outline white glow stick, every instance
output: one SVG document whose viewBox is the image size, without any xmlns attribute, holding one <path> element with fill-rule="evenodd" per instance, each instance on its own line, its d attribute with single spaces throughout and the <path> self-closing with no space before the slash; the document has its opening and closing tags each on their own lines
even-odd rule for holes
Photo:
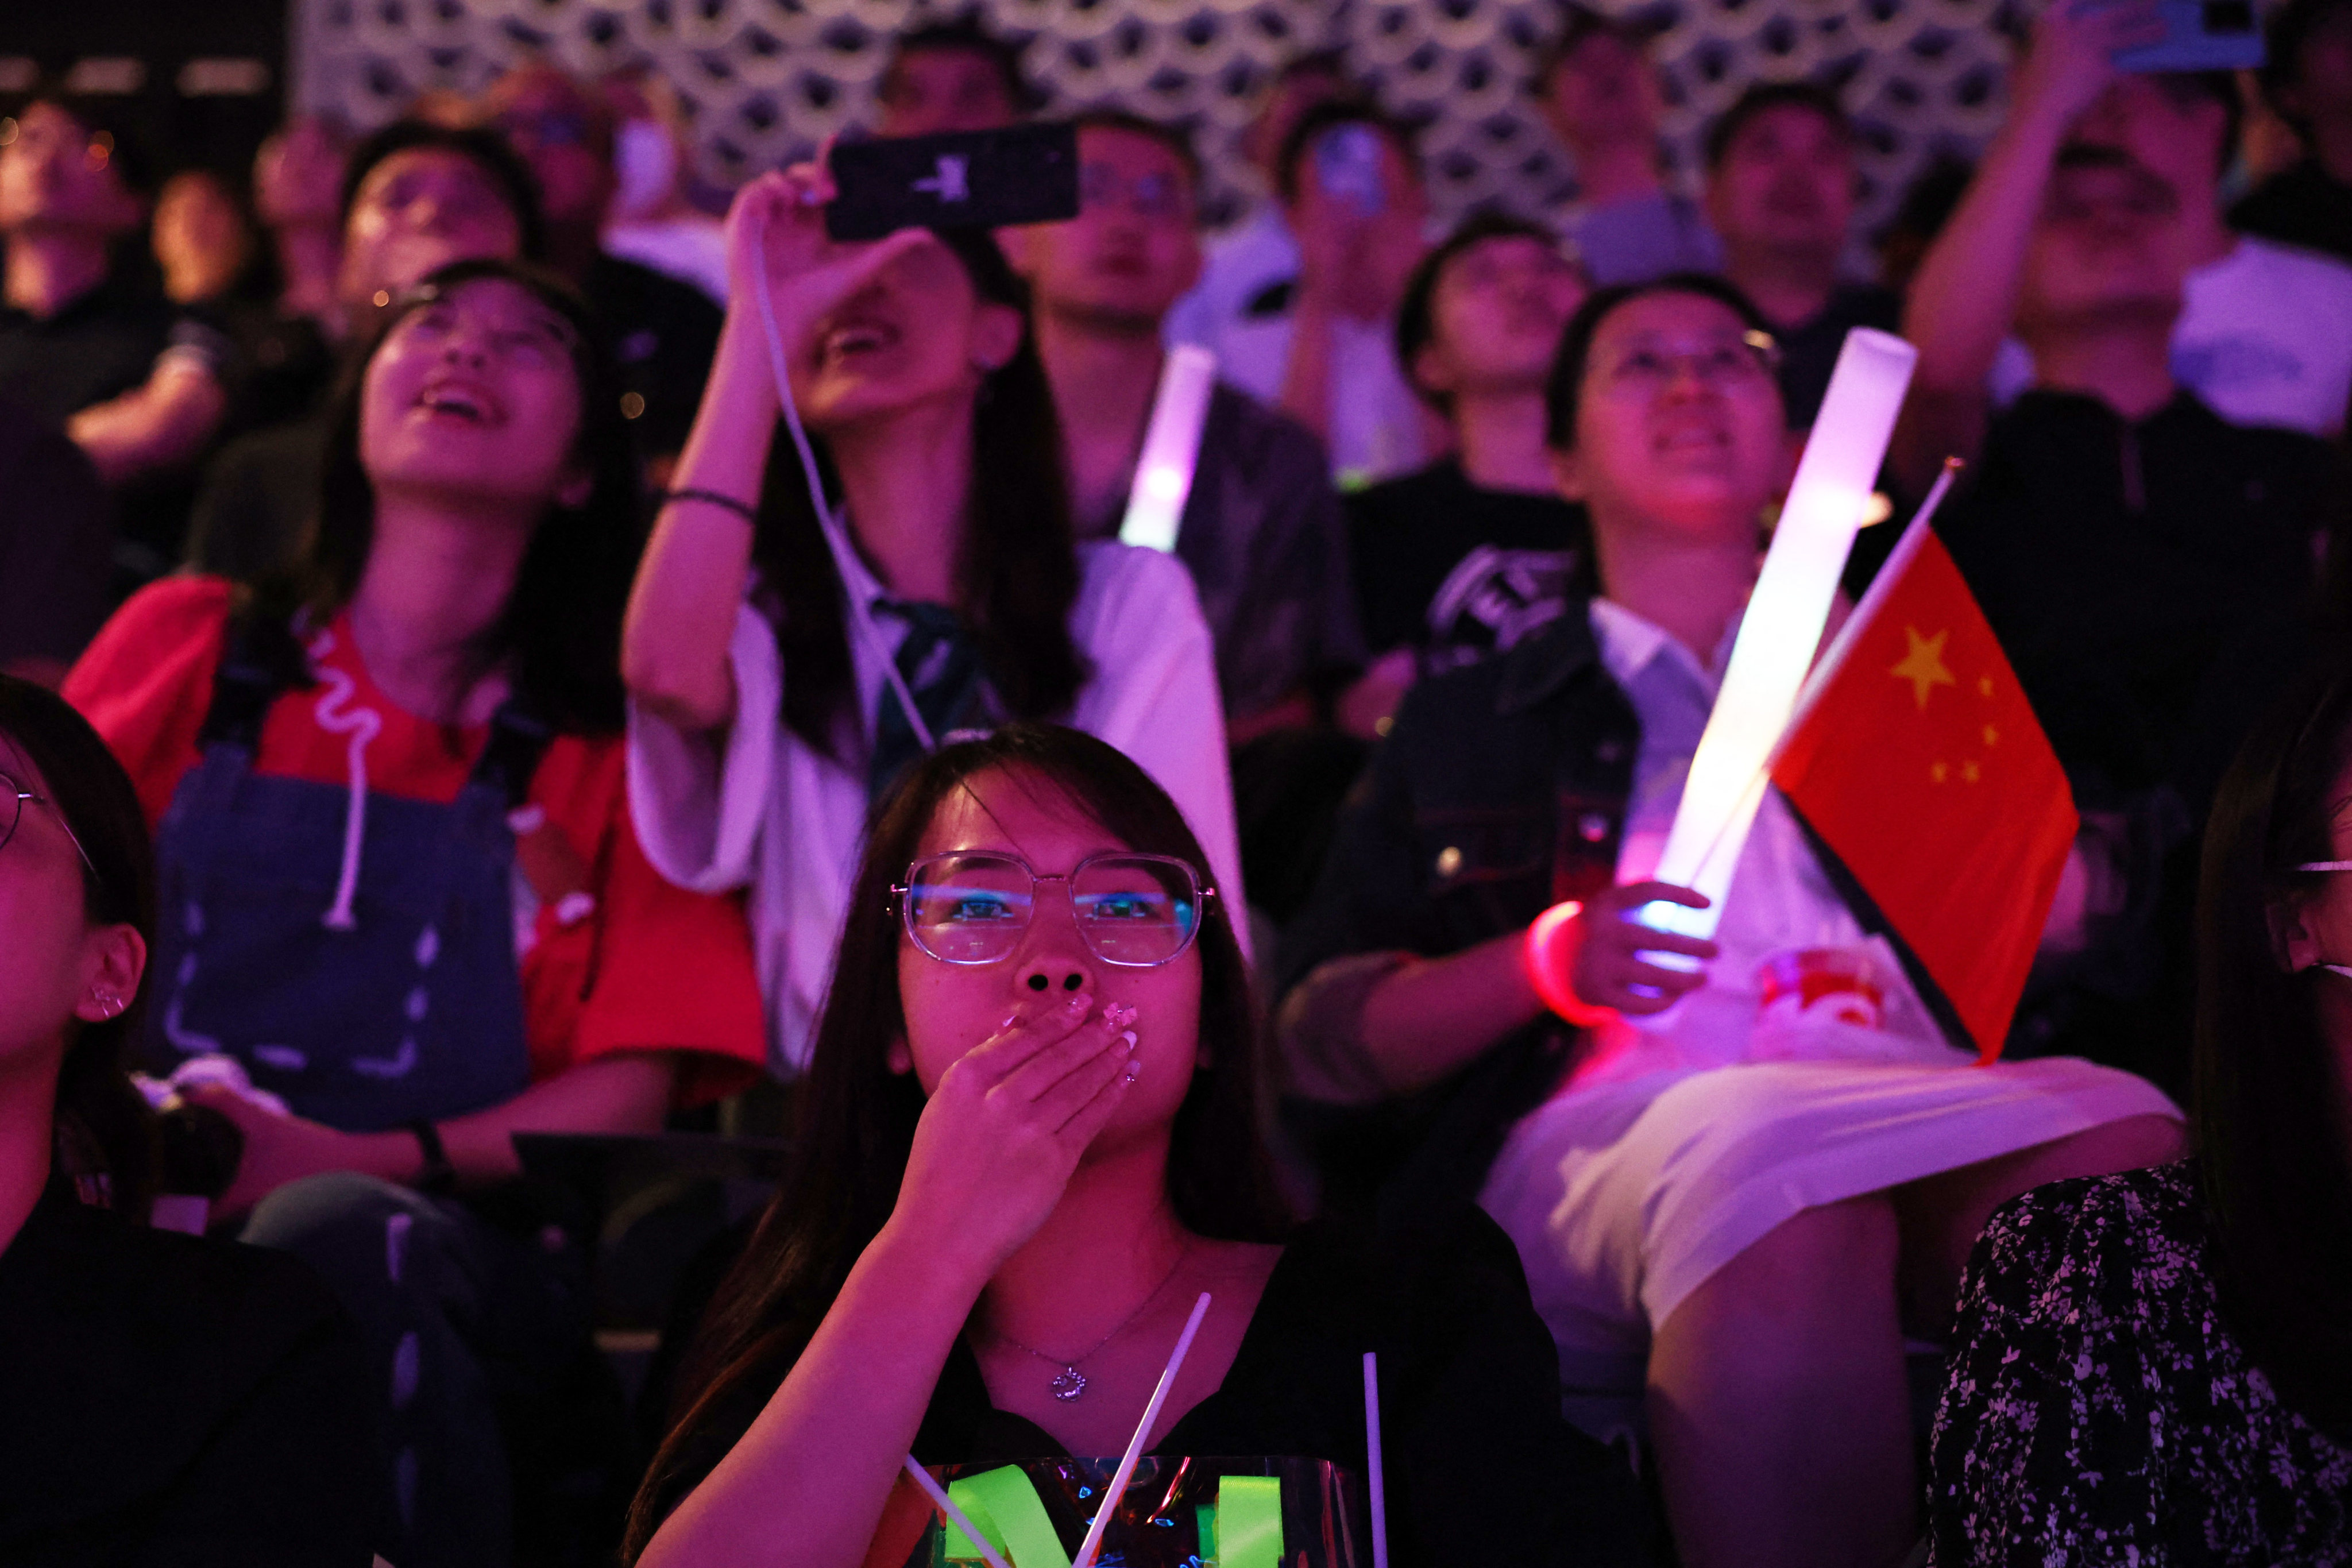
<svg viewBox="0 0 2352 1568">
<path fill-rule="evenodd" d="M 952 1500 L 950 1496 L 910 1453 L 904 1460 L 904 1468 L 954 1526 L 971 1541 L 992 1568 L 1013 1568 Z"/>
<path fill-rule="evenodd" d="M 1156 1421 L 1211 1302 L 1211 1295 L 1204 1291 L 1198 1299 L 1137 1429 L 1111 1480 L 1102 1495 L 1103 1500 L 1089 1528 L 1072 1568 L 1092 1568 L 1104 1533 L 1118 1503 L 1130 1479 L 1150 1431 Z"/>
<path fill-rule="evenodd" d="M 1372 1558 L 1372 1568 L 1387 1568 L 1388 1560 L 1376 1353 L 1369 1352 L 1363 1356 Z"/>
<path fill-rule="evenodd" d="M 1719 693 L 1696 752 L 1655 878 L 1706 894 L 1711 903 L 1704 910 L 1657 901 L 1644 907 L 1639 918 L 1654 929 L 1710 938 L 1717 928 L 1726 892 L 1763 794 L 1762 771 L 1784 731 L 1821 639 L 1846 559 L 1863 520 L 1917 356 L 1912 345 L 1888 333 L 1861 327 L 1848 332 L 1736 639 Z M 1686 957 L 1652 953 L 1652 962 L 1695 968 Z"/>
<path fill-rule="evenodd" d="M 1129 505 L 1118 534 L 1121 542 L 1172 552 L 1197 466 L 1199 447 L 1217 365 L 1216 356 L 1204 347 L 1180 344 L 1167 353 L 1138 463 Z"/>
</svg>

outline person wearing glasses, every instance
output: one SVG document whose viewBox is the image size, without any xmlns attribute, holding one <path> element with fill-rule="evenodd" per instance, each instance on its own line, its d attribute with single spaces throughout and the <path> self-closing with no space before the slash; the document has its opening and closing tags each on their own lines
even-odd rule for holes
<svg viewBox="0 0 2352 1568">
<path fill-rule="evenodd" d="M 835 244 L 823 230 L 831 175 L 807 164 L 747 184 L 730 213 L 730 304 L 719 359 L 632 594 L 622 660 L 631 696 L 631 799 L 639 836 L 656 867 L 684 886 L 714 894 L 748 889 L 775 1071 L 790 1079 L 804 1069 L 870 803 L 930 743 L 1019 718 L 1063 721 L 1126 751 L 1171 792 L 1208 848 L 1225 898 L 1241 908 L 1240 872 L 1212 639 L 1188 573 L 1177 559 L 1109 541 L 1074 542 L 1061 428 L 1028 317 L 1028 293 L 985 230 L 908 230 L 874 244 Z M 772 346 L 786 364 L 792 405 L 780 404 Z"/>
<path fill-rule="evenodd" d="M 366 1568 L 369 1559 L 365 1381 L 355 1334 L 330 1292 L 298 1261 L 280 1254 L 153 1229 L 145 1224 L 155 1164 L 150 1112 L 122 1068 L 144 1002 L 156 888 L 146 826 L 131 784 L 91 727 L 58 696 L 0 674 L 0 1384 L 11 1416 L 0 1425 L 0 1560 L 21 1568 L 79 1568 L 91 1563 L 233 1562 L 266 1568 Z"/>
<path fill-rule="evenodd" d="M 229 1058 L 273 1104 L 220 1087 L 188 1092 L 237 1123 L 244 1156 L 221 1205 L 248 1240 L 296 1252 L 329 1278 L 360 1323 L 379 1398 L 381 1551 L 404 1568 L 510 1561 L 517 1491 L 499 1416 L 534 1410 L 589 1348 L 575 1220 L 520 1187 L 515 1133 L 654 1133 L 671 1109 L 750 1082 L 762 1050 L 756 983 L 740 907 L 675 889 L 645 862 L 627 821 L 617 643 L 641 518 L 635 467 L 585 305 L 557 278 L 509 263 L 472 260 L 437 270 L 394 305 L 332 418 L 316 531 L 300 578 L 242 593 L 218 578 L 175 577 L 127 602 L 68 677 L 65 689 L 125 763 L 157 832 L 163 894 L 142 1062 L 159 1077 L 202 1058 Z"/>
<path fill-rule="evenodd" d="M 2043 1180 L 2149 1165 L 2179 1152 L 2180 1113 L 2157 1089 L 2121 1072 L 2061 1058 L 1978 1067 L 1931 1023 L 1888 948 L 1846 901 L 1784 801 L 1768 793 L 1736 871 L 1715 942 L 1637 928 L 1627 918 L 1654 900 L 1700 907 L 1702 895 L 1652 879 L 1760 560 L 1760 518 L 1791 473 L 1784 409 L 1762 317 L 1727 282 L 1689 274 L 1595 294 L 1568 324 L 1547 390 L 1548 440 L 1560 492 L 1589 509 L 1601 593 L 1506 654 L 1416 685 L 1343 818 L 1321 882 L 1281 956 L 1280 1052 L 1336 1182 L 1389 1181 L 1374 1198 L 1391 1215 L 1444 1194 L 1475 1194 L 1517 1242 L 1572 1386 L 1646 1393 L 1647 1427 L 1678 1552 L 1691 1565 L 1900 1562 L 1917 1531 L 1904 1337 L 1940 1332 L 1967 1247 L 1993 1205 Z M 1530 921 L 1574 899 L 1573 1027 L 1549 1016 L 1525 963 Z"/>
<path fill-rule="evenodd" d="M 1968 1262 L 1948 1380 L 1930 1445 L 1931 1563 L 1948 1568 L 2059 1560 L 2208 1565 L 2332 1563 L 2352 1559 L 2352 677 L 2339 666 L 2307 678 L 2261 719 L 2220 789 L 2204 837 L 2200 910 L 2194 1157 L 2158 1168 L 2032 1190 L 1993 1214 Z"/>
<path fill-rule="evenodd" d="M 1392 1560 L 1415 1564 L 1634 1563 L 1640 1503 L 1622 1460 L 1560 1421 L 1551 1352 L 1505 1237 L 1472 1209 L 1405 1246 L 1377 1246 L 1341 1226 L 1288 1224 L 1259 1137 L 1253 1011 L 1231 903 L 1178 807 L 1133 762 L 1095 739 L 1061 727 L 1017 725 L 920 759 L 882 805 L 856 880 L 785 1183 L 708 1318 L 670 1429 L 634 1506 L 625 1557 L 635 1563 L 849 1568 L 866 1560 L 906 1455 L 929 1465 L 1121 1453 L 1200 1295 L 1212 1302 L 1144 1451 L 1320 1458 L 1365 1474 L 1364 1351 L 1378 1360 Z"/>
</svg>

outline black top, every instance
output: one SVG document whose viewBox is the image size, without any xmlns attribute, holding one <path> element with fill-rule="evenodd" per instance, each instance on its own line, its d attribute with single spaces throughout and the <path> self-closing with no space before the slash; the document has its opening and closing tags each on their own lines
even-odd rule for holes
<svg viewBox="0 0 2352 1568">
<path fill-rule="evenodd" d="M 635 263 L 599 252 L 583 289 L 604 325 L 620 373 L 624 410 L 642 456 L 673 455 L 683 447 L 711 366 L 723 319 L 721 312 L 699 289 Z"/>
<path fill-rule="evenodd" d="M 2241 232 L 2322 251 L 2352 262 L 2352 188 L 2331 178 L 2314 162 L 2307 160 L 2271 177 L 2240 201 L 2230 212 L 2231 226 Z"/>
<path fill-rule="evenodd" d="M 186 563 L 199 572 L 250 583 L 293 567 L 310 521 L 320 501 L 328 434 L 327 418 L 321 414 L 247 434 L 230 442 L 209 463 L 193 508 L 186 541 Z"/>
<path fill-rule="evenodd" d="M 1590 530 L 1583 509 L 1553 496 L 1487 489 L 1471 484 L 1456 458 L 1448 457 L 1420 470 L 1367 488 L 1347 499 L 1351 552 L 1368 647 L 1377 654 L 1409 646 L 1420 651 L 1425 673 L 1457 667 L 1502 650 L 1560 616 L 1570 603 L 1591 590 Z"/>
<path fill-rule="evenodd" d="M 1931 1563 L 1944 1567 L 2136 1563 L 2181 1568 L 2249 1568 L 2352 1561 L 2352 1452 L 2284 1406 L 2221 1315 L 2210 1233 L 2193 1161 L 2147 1170 L 2042 1186 L 1994 1212 L 1975 1247 L 1963 1280 L 1948 1380 L 1931 1440 Z"/>
<path fill-rule="evenodd" d="M 1175 554 L 1190 569 L 1213 637 L 1222 697 L 1229 717 L 1253 716 L 1302 691 L 1320 697 L 1333 694 L 1362 668 L 1365 654 L 1348 571 L 1343 525 L 1322 446 L 1305 426 L 1223 382 L 1217 382 L 1205 411 L 1193 479 L 1180 519 Z M 1108 538 L 1118 532 L 1129 497 L 1124 492 L 1106 514 L 1078 521 L 1081 538 Z"/>
<path fill-rule="evenodd" d="M 1636 1484 L 1614 1452 L 1570 1427 L 1559 1415 L 1557 1354 L 1534 1310 L 1513 1244 L 1484 1213 L 1469 1208 L 1412 1246 L 1375 1247 L 1324 1221 L 1306 1227 L 1283 1253 L 1221 1387 L 1182 1416 L 1150 1451 L 1159 1455 L 1291 1456 L 1322 1459 L 1366 1474 L 1362 1354 L 1379 1352 L 1391 1561 L 1401 1566 L 1644 1563 L 1647 1516 Z M 1062 1456 L 1066 1450 L 1037 1426 L 992 1407 L 974 1353 L 960 1340 L 948 1361 L 913 1447 L 924 1464 L 988 1464 Z M 673 1509 L 749 1429 L 790 1368 L 750 1380 L 717 1410 L 662 1487 L 661 1512 Z"/>
<path fill-rule="evenodd" d="M 373 1496 L 368 1402 L 355 1332 L 326 1289 L 296 1258 L 274 1252 L 147 1229 L 76 1202 L 65 1183 L 54 1183 L 0 1259 L 0 1562 L 20 1568 L 366 1567 Z"/>
<path fill-rule="evenodd" d="M 1820 313 L 1801 324 L 1774 332 L 1781 355 L 1779 379 L 1790 428 L 1802 430 L 1811 427 L 1828 387 L 1835 363 L 1849 330 L 1865 326 L 1895 334 L 1901 331 L 1902 296 L 1874 283 L 1840 284 Z"/>
<path fill-rule="evenodd" d="M 78 411 L 121 395 L 144 383 L 182 322 L 180 312 L 160 295 L 145 292 L 120 279 L 110 279 L 44 319 L 13 306 L 0 305 L 0 389 L 46 421 L 58 426 Z"/>
<path fill-rule="evenodd" d="M 2291 659 L 2285 638 L 2313 595 L 2316 542 L 2328 523 L 2337 469 L 2325 443 L 2296 432 L 2229 425 L 2188 393 L 2136 424 L 2089 395 L 2033 390 L 1994 419 L 1970 485 L 1948 503 L 1937 526 L 1996 633 L 2085 809 L 2112 809 L 2126 795 L 2168 784 L 2198 810 Z"/>
<path fill-rule="evenodd" d="M 105 492 L 86 457 L 66 436 L 13 403 L 0 401 L 0 666 L 16 659 L 44 658 L 70 663 L 95 634 L 107 611 L 110 553 Z"/>
</svg>

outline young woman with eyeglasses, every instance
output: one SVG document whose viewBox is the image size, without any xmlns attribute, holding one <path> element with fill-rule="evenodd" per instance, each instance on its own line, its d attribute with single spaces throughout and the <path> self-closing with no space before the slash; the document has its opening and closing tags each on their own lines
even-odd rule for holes
<svg viewBox="0 0 2352 1568">
<path fill-rule="evenodd" d="M 492 1397 L 549 1385 L 588 1337 L 578 1251 L 545 1245 L 544 1211 L 515 1198 L 516 1132 L 621 1133 L 658 1131 L 672 1106 L 751 1080 L 762 1047 L 747 928 L 734 901 L 677 889 L 646 864 L 628 825 L 617 652 L 620 616 L 641 533 L 640 495 L 617 393 L 585 305 L 559 279 L 510 263 L 470 260 L 438 269 L 392 306 L 336 405 L 314 532 L 302 577 L 245 595 L 215 577 L 169 579 L 127 602 L 70 675 L 65 689 L 124 761 L 155 823 L 163 895 L 143 1065 L 161 1076 L 196 1058 L 228 1057 L 284 1110 L 219 1087 L 190 1092 L 238 1123 L 244 1156 L 223 1205 L 248 1239 L 297 1251 L 331 1278 L 361 1321 L 383 1391 L 385 1556 L 407 1568 L 497 1560 L 506 1552 L 513 1490 Z M 484 1310 L 452 1279 L 494 1279 Z"/>
<path fill-rule="evenodd" d="M 1612 1455 L 1571 1435 L 1557 1415 L 1553 1359 L 1507 1243 L 1473 1210 L 1444 1232 L 1379 1247 L 1330 1226 L 1291 1231 L 1267 1176 L 1247 988 L 1229 906 L 1181 814 L 1138 766 L 1107 745 L 1066 728 L 1015 726 L 921 759 L 884 805 L 856 880 L 836 979 L 814 1044 L 791 1173 L 704 1324 L 670 1431 L 634 1510 L 629 1551 L 635 1562 L 849 1568 L 864 1561 L 905 1455 L 935 1464 L 1121 1452 L 1198 1295 L 1214 1299 L 1146 1451 L 1321 1457 L 1364 1473 L 1363 1352 L 1380 1352 L 1391 1538 L 1397 1563 L 1616 1562 L 1634 1513 Z"/>
<path fill-rule="evenodd" d="M 142 1004 L 155 891 L 146 829 L 132 786 L 97 733 L 60 699 L 29 683 L 0 675 L 0 1390 L 1 1560 L 19 1568 L 80 1568 L 94 1563 L 232 1561 L 266 1567 L 368 1563 L 366 1409 L 358 1343 L 329 1291 L 290 1258 L 146 1227 L 152 1152 L 151 1116 L 122 1067 Z"/>
<path fill-rule="evenodd" d="M 1016 720 L 1064 721 L 1121 748 L 1169 790 L 1207 847 L 1225 895 L 1239 910 L 1238 852 L 1212 642 L 1186 568 L 1171 557 L 1108 541 L 1075 544 L 1058 421 L 1029 327 L 1026 291 L 987 232 L 908 230 L 875 244 L 835 244 L 824 236 L 830 174 L 806 165 L 746 185 L 729 217 L 730 303 L 718 359 L 632 595 L 622 658 L 632 695 L 631 787 L 638 830 L 655 864 L 682 885 L 713 892 L 748 888 L 776 1069 L 791 1076 L 805 1068 L 868 805 L 929 741 Z M 795 442 L 785 433 L 762 304 L 772 304 L 777 346 L 841 531 L 830 549 Z"/>
</svg>

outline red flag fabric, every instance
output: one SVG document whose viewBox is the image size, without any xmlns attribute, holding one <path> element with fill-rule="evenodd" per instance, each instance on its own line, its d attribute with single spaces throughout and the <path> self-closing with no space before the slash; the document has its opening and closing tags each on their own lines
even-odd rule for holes
<svg viewBox="0 0 2352 1568">
<path fill-rule="evenodd" d="M 1951 559 L 1930 528 L 1919 524 L 1903 539 L 1817 676 L 1770 769 L 1774 783 L 1873 901 L 1949 1003 L 1986 1062 L 1999 1055 L 2079 822 L 2066 778 L 2003 652 Z"/>
</svg>

